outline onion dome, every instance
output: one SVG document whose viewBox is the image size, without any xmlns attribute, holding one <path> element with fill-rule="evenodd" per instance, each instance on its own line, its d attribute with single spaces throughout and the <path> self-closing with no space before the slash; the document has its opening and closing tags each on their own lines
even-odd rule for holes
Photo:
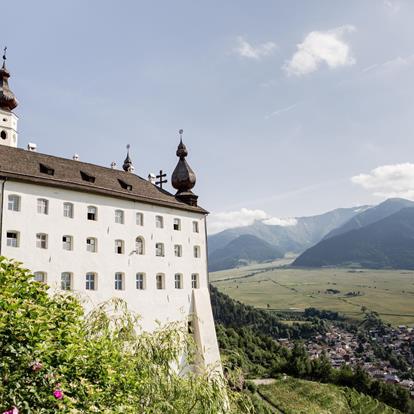
<svg viewBox="0 0 414 414">
<path fill-rule="evenodd" d="M 3 58 L 3 64 L 0 70 L 0 108 L 4 110 L 11 111 L 18 106 L 18 102 L 15 96 L 9 87 L 8 82 L 8 78 L 11 76 L 6 67 L 6 54 L 7 48 L 5 48 Z"/>
<path fill-rule="evenodd" d="M 182 141 L 182 136 L 183 130 L 180 130 L 180 142 L 177 149 L 176 154 L 179 158 L 177 165 L 172 175 L 171 182 L 173 187 L 178 190 L 176 194 L 176 198 L 188 204 L 195 206 L 197 205 L 197 196 L 192 193 L 191 189 L 195 186 L 196 182 L 196 176 L 195 174 L 185 159 L 188 154 L 187 148 Z"/>
<path fill-rule="evenodd" d="M 129 172 L 133 172 L 134 170 L 133 164 L 129 153 L 130 146 L 128 143 L 127 148 L 127 155 L 124 161 L 123 166 L 124 171 Z"/>
</svg>

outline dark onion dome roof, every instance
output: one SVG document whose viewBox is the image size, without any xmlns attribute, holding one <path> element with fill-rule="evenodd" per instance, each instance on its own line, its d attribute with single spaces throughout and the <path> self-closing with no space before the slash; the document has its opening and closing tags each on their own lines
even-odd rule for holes
<svg viewBox="0 0 414 414">
<path fill-rule="evenodd" d="M 176 153 L 176 155 L 180 158 L 176 167 L 173 173 L 171 182 L 173 187 L 178 190 L 177 194 L 183 192 L 187 192 L 191 190 L 195 186 L 196 182 L 196 175 L 188 164 L 185 158 L 188 154 L 186 146 L 183 143 L 181 138 Z"/>
<path fill-rule="evenodd" d="M 0 70 L 0 108 L 6 110 L 11 111 L 18 106 L 18 102 L 15 96 L 9 87 L 8 83 L 8 79 L 10 76 L 10 74 L 6 68 L 5 61 L 5 54 L 3 57 L 3 64 Z"/>
<path fill-rule="evenodd" d="M 167 191 L 132 173 L 74 160 L 57 157 L 8 146 L 0 145 L 0 176 L 9 180 L 48 186 L 130 200 L 144 203 L 200 213 L 207 214 L 206 210 L 195 205 L 190 205 Z"/>
</svg>

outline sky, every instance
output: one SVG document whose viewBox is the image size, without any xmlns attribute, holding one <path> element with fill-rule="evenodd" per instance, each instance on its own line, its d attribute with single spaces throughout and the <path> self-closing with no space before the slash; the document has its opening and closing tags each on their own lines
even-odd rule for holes
<svg viewBox="0 0 414 414">
<path fill-rule="evenodd" d="M 113 160 L 121 167 L 129 143 L 136 173 L 143 177 L 162 169 L 170 175 L 175 167 L 179 128 L 184 130 L 183 139 L 189 150 L 188 161 L 197 175 L 196 193 L 202 206 L 210 211 L 210 232 L 238 225 L 247 225 L 258 219 L 273 224 L 292 225 L 293 217 L 319 214 L 336 208 L 378 203 L 387 198 L 396 196 L 414 198 L 414 24 L 414 2 L 410 0 L 262 0 L 258 1 L 238 0 L 196 2 L 192 0 L 110 1 L 106 0 L 36 1 L 1 1 L 0 45 L 8 45 L 7 65 L 12 75 L 9 83 L 19 100 L 19 147 L 35 142 L 40 152 L 71 158 L 76 152 L 83 161 L 109 166 Z"/>
</svg>

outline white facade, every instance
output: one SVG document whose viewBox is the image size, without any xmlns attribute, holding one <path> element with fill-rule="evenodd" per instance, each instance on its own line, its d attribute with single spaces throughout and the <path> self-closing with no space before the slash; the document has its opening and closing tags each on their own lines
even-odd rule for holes
<svg viewBox="0 0 414 414">
<path fill-rule="evenodd" d="M 17 129 L 18 118 L 13 112 L 5 110 L 0 108 L 0 145 L 5 145 L 13 147 L 17 147 L 18 140 L 18 136 Z"/>
<path fill-rule="evenodd" d="M 219 354 L 209 298 L 205 222 L 205 214 L 105 196 L 10 180 L 4 180 L 2 184 L 2 216 L 1 255 L 19 260 L 34 273 L 44 277 L 53 292 L 68 287 L 83 298 L 87 310 L 100 303 L 114 297 L 122 298 L 128 303 L 128 307 L 142 316 L 141 324 L 146 331 L 156 328 L 156 320 L 162 323 L 185 320 L 194 312 L 196 320 L 196 338 L 205 363 L 219 363 Z M 88 220 L 88 212 L 96 211 L 96 220 Z M 136 243 L 138 237 L 143 246 Z"/>
</svg>

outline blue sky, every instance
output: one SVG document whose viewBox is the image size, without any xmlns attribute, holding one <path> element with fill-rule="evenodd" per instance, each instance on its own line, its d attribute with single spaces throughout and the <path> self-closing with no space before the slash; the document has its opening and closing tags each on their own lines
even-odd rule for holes
<svg viewBox="0 0 414 414">
<path fill-rule="evenodd" d="M 287 217 L 316 214 L 335 208 L 378 202 L 389 196 L 414 197 L 414 179 L 414 104 L 414 2 L 401 0 L 293 1 L 141 1 L 39 1 L 6 2 L 2 4 L 3 17 L 0 29 L 0 43 L 8 46 L 8 66 L 12 74 L 11 85 L 21 103 L 16 112 L 20 118 L 20 147 L 35 141 L 41 152 L 70 157 L 77 152 L 83 161 L 108 165 L 115 160 L 120 167 L 125 156 L 125 145 L 131 144 L 136 173 L 144 177 L 161 168 L 171 173 L 176 163 L 175 151 L 180 127 L 184 129 L 184 140 L 190 151 L 188 160 L 199 178 L 195 189 L 203 206 L 213 212 L 211 223 L 214 231 L 232 224 L 251 222 L 254 218 Z"/>
</svg>

